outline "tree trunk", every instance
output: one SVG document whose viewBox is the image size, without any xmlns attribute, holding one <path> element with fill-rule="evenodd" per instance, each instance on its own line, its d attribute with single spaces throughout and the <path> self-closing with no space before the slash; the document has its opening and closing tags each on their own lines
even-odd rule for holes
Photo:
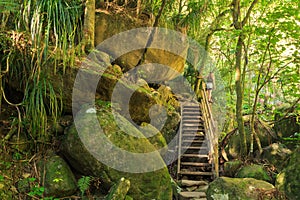
<svg viewBox="0 0 300 200">
<path fill-rule="evenodd" d="M 95 46 L 94 42 L 95 26 L 95 0 L 86 0 L 85 7 L 84 19 L 83 36 L 83 48 L 82 46 L 83 51 L 88 51 L 94 48 Z"/>
<path fill-rule="evenodd" d="M 235 81 L 236 87 L 236 96 L 237 94 L 236 103 L 236 116 L 240 138 L 241 139 L 240 148 L 241 157 L 245 156 L 247 153 L 247 142 L 242 112 L 244 91 L 241 75 L 241 69 L 243 53 L 244 37 L 243 28 L 248 20 L 250 16 L 251 12 L 258 0 L 253 0 L 249 8 L 246 13 L 246 15 L 243 20 L 241 20 L 240 1 L 241 0 L 233 0 L 232 5 L 233 6 L 232 13 L 233 23 L 235 30 L 239 31 L 239 35 L 236 47 L 236 54 L 235 52 L 236 60 L 235 65 L 236 77 Z"/>
<path fill-rule="evenodd" d="M 237 45 L 236 48 L 236 61 L 235 66 L 236 76 L 235 80 L 236 90 L 236 97 L 237 95 L 236 102 L 236 116 L 238 125 L 238 129 L 241 143 L 240 144 L 240 149 L 241 157 L 242 157 L 247 154 L 247 148 L 246 135 L 244 127 L 244 122 L 242 113 L 243 97 L 243 93 L 241 77 L 241 67 L 242 53 L 243 41 L 243 37 L 242 33 L 241 33 L 238 39 Z"/>
</svg>

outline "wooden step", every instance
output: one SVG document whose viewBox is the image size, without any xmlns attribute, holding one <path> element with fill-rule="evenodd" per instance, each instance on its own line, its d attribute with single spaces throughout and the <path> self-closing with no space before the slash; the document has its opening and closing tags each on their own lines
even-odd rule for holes
<svg viewBox="0 0 300 200">
<path fill-rule="evenodd" d="M 203 145 L 204 146 L 182 146 L 181 149 L 186 150 L 186 149 L 195 150 L 208 150 L 207 146 Z"/>
<path fill-rule="evenodd" d="M 196 154 L 183 154 L 180 156 L 185 157 L 189 157 L 202 158 L 208 158 L 208 155 Z"/>
<path fill-rule="evenodd" d="M 193 119 L 187 119 L 183 118 L 183 122 L 186 123 L 204 123 L 202 121 L 198 119 L 199 120 Z"/>
<path fill-rule="evenodd" d="M 203 138 L 205 135 L 204 134 L 196 133 L 192 134 L 194 133 L 183 133 L 182 136 L 185 137 L 195 137 L 199 138 L 199 137 Z"/>
<path fill-rule="evenodd" d="M 211 166 L 211 164 L 207 163 L 203 163 L 189 162 L 181 162 L 181 165 L 190 166 L 204 167 Z"/>
<path fill-rule="evenodd" d="M 184 171 L 180 171 L 180 174 L 183 175 L 197 175 L 210 176 L 214 174 L 211 172 L 201 172 L 197 171 L 199 172 Z"/>
<path fill-rule="evenodd" d="M 183 111 L 183 115 L 184 117 L 189 116 L 196 116 L 194 115 L 198 116 L 202 116 L 202 113 L 196 112 L 187 111 Z"/>
<path fill-rule="evenodd" d="M 202 119 L 202 116 L 198 115 L 190 115 L 192 116 L 188 115 L 186 115 L 182 117 L 187 120 L 190 120 L 193 119 L 191 120 Z M 202 121 L 203 120 L 201 120 L 201 121 Z"/>
<path fill-rule="evenodd" d="M 206 141 L 204 140 L 188 140 L 186 139 L 181 141 L 184 143 L 202 143 Z"/>
</svg>

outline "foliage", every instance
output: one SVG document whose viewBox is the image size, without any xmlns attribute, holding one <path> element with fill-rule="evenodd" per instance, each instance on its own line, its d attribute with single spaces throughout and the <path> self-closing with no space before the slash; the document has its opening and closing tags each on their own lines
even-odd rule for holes
<svg viewBox="0 0 300 200">
<path fill-rule="evenodd" d="M 82 197 L 85 192 L 86 191 L 89 189 L 90 185 L 91 177 L 89 176 L 82 176 L 78 181 L 78 186 L 81 192 Z"/>
<path fill-rule="evenodd" d="M 23 124 L 23 128 L 27 130 L 33 140 L 43 141 L 47 138 L 49 115 L 55 123 L 62 110 L 61 91 L 54 89 L 48 77 L 49 73 L 57 74 L 58 68 L 65 74 L 66 66 L 74 66 L 75 57 L 81 51 L 75 51 L 76 45 L 80 44 L 82 24 L 81 20 L 83 12 L 82 6 L 82 2 L 78 0 L 74 1 L 55 0 L 53 1 L 44 0 L 38 1 L 33 0 L 17 1 L 5 1 L 0 2 L 0 17 L 2 24 L 0 31 L 0 48 L 1 54 L 0 58 L 1 66 L 0 83 L 1 98 L 5 95 L 2 84 L 8 84 L 13 86 L 24 93 L 23 101 L 14 104 L 5 98 L 6 101 L 17 108 L 19 112 L 22 111 L 23 123 L 19 122 L 19 124 Z M 8 9 L 5 12 L 2 8 Z"/>
</svg>

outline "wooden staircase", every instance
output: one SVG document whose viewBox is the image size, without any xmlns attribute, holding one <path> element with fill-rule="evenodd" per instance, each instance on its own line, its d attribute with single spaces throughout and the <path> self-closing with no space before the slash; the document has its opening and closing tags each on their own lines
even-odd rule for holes
<svg viewBox="0 0 300 200">
<path fill-rule="evenodd" d="M 201 111 L 201 105 L 198 103 L 192 103 L 183 103 L 181 106 L 181 121 L 179 133 L 178 146 L 177 178 L 178 182 L 197 182 L 205 180 L 208 182 L 213 179 L 213 165 L 210 159 L 210 147 L 204 120 L 203 114 Z M 183 191 L 180 195 L 184 196 L 183 200 L 184 199 L 206 199 L 205 191 Z"/>
</svg>

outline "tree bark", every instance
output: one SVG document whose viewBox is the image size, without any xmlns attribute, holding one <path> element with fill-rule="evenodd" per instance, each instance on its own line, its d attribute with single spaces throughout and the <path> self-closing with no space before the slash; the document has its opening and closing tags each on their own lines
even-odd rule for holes
<svg viewBox="0 0 300 200">
<path fill-rule="evenodd" d="M 83 34 L 83 48 L 82 46 L 83 51 L 88 51 L 94 48 L 95 46 L 94 42 L 95 28 L 95 0 L 86 0 L 85 5 L 84 21 Z"/>
</svg>

